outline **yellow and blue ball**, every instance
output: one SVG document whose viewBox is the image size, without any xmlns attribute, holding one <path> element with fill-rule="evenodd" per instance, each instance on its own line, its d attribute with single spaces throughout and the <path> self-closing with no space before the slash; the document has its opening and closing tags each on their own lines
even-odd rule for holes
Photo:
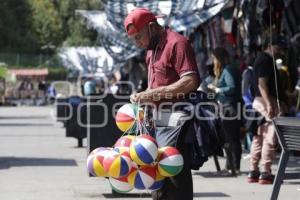
<svg viewBox="0 0 300 200">
<path fill-rule="evenodd" d="M 168 146 L 159 149 L 158 159 L 158 169 L 159 173 L 163 176 L 168 177 L 174 176 L 180 173 L 183 168 L 183 164 L 184 164 L 183 158 L 179 151 L 176 148 Z"/>
<path fill-rule="evenodd" d="M 110 177 L 117 178 L 123 177 L 128 175 L 132 167 L 131 160 L 128 153 L 126 154 L 121 154 L 113 150 L 104 158 L 103 163 L 104 170 L 107 172 Z"/>
<path fill-rule="evenodd" d="M 130 156 L 133 161 L 139 165 L 147 165 L 151 164 L 156 160 L 158 152 L 158 147 L 156 142 L 154 138 L 149 135 L 144 135 L 146 134 L 136 137 L 132 142 L 130 148 Z"/>
<path fill-rule="evenodd" d="M 156 168 L 152 166 L 142 166 L 138 168 L 136 167 L 133 168 L 128 176 L 128 183 L 133 187 L 136 189 L 141 189 L 139 190 L 148 189 L 153 185 L 154 181 L 155 183 L 156 173 Z"/>
<path fill-rule="evenodd" d="M 161 188 L 162 188 L 163 184 L 164 186 L 165 177 L 161 175 L 157 170 L 156 173 L 155 182 L 151 185 L 153 186 L 149 187 L 150 190 L 155 191 Z"/>
</svg>

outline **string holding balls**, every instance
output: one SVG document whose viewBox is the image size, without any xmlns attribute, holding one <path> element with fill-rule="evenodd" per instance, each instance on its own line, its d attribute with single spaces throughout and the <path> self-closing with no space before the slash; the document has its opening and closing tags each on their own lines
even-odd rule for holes
<svg viewBox="0 0 300 200">
<path fill-rule="evenodd" d="M 148 189 L 153 185 L 154 181 L 155 183 L 156 173 L 156 168 L 152 166 L 142 166 L 138 168 L 134 167 L 131 171 L 128 176 L 128 183 L 136 189 L 141 189 L 139 190 Z"/>
<path fill-rule="evenodd" d="M 141 120 L 142 120 L 143 116 L 141 109 L 135 104 L 125 104 L 117 111 L 116 118 L 115 117 L 117 126 L 122 132 L 132 133 L 136 133 L 137 131 L 138 125 L 138 121 Z"/>
<path fill-rule="evenodd" d="M 121 154 L 113 150 L 104 158 L 103 163 L 104 170 L 108 173 L 108 175 L 114 178 L 118 178 L 122 177 L 127 176 L 130 171 L 132 166 L 130 157 L 128 152 L 123 154 Z"/>
<path fill-rule="evenodd" d="M 180 173 L 183 168 L 183 164 L 184 164 L 183 158 L 179 151 L 176 148 L 168 146 L 167 147 L 163 147 L 159 149 L 158 158 L 157 157 L 158 163 L 158 171 L 162 176 L 169 177 L 174 176 Z"/>
<path fill-rule="evenodd" d="M 149 135 L 143 134 L 144 135 L 137 136 L 132 142 L 130 148 L 130 156 L 133 161 L 139 165 L 147 165 L 151 164 L 156 160 L 158 152 L 158 147 L 155 139 Z"/>
<path fill-rule="evenodd" d="M 103 164 L 103 160 L 104 158 L 107 154 L 109 152 L 113 149 L 110 148 L 100 147 L 101 148 L 97 148 L 90 153 L 87 158 L 87 168 L 89 173 L 94 176 L 99 177 L 107 177 L 108 175 L 104 169 Z"/>
<path fill-rule="evenodd" d="M 128 183 L 127 176 L 119 178 L 118 179 L 110 177 L 109 180 L 109 182 L 113 190 L 120 193 L 125 193 L 129 192 L 134 188 Z"/>
</svg>

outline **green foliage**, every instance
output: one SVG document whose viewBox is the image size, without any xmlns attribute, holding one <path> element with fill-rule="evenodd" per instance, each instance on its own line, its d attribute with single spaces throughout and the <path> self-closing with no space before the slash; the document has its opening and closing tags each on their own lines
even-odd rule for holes
<svg viewBox="0 0 300 200">
<path fill-rule="evenodd" d="M 40 45 L 43 49 L 43 46 L 58 46 L 62 40 L 63 25 L 59 15 L 59 11 L 55 9 L 55 8 L 51 0 L 30 0 L 32 8 L 32 25 L 33 29 L 37 36 L 37 38 L 39 42 L 39 47 Z"/>
<path fill-rule="evenodd" d="M 0 66 L 0 78 L 5 78 L 7 74 L 7 68 L 5 67 Z"/>
<path fill-rule="evenodd" d="M 1 0 L 0 3 L 0 51 L 23 51 L 32 52 L 33 49 L 37 48 L 35 36 L 31 27 L 31 15 L 30 6 L 28 2 L 24 0 L 20 1 L 21 0 Z"/>
<path fill-rule="evenodd" d="M 92 45 L 96 38 L 96 32 L 87 29 L 81 17 L 75 15 L 75 10 L 79 9 L 94 10 L 102 9 L 101 1 L 97 0 L 0 0 L 0 52 L 33 53 L 43 53 L 50 54 L 54 53 L 56 49 L 62 46 L 85 45 Z"/>
</svg>

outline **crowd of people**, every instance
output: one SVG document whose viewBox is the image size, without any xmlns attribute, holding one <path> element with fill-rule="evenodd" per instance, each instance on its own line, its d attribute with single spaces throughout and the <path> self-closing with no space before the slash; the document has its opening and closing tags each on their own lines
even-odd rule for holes
<svg viewBox="0 0 300 200">
<path fill-rule="evenodd" d="M 232 157 L 237 174 L 240 173 L 240 166 L 242 150 L 241 139 L 241 128 L 244 128 L 246 143 L 245 148 L 250 149 L 250 162 L 248 178 L 248 183 L 258 182 L 262 184 L 272 184 L 274 177 L 271 168 L 277 146 L 277 140 L 271 119 L 281 115 L 295 116 L 299 115 L 299 106 L 295 100 L 299 95 L 298 87 L 292 87 L 289 73 L 286 66 L 284 66 L 282 61 L 286 56 L 287 41 L 281 34 L 272 34 L 266 41 L 263 50 L 247 56 L 245 60 L 246 67 L 243 70 L 231 63 L 229 53 L 223 48 L 217 48 L 213 50 L 211 55 L 213 62 L 213 66 L 203 81 L 200 88 L 204 91 L 209 92 L 214 92 L 216 95 L 216 102 L 222 107 L 225 117 L 236 116 L 239 102 L 248 110 L 252 110 L 252 113 L 248 114 L 241 119 L 221 119 L 224 130 L 225 140 L 233 154 L 226 157 Z M 251 117 L 257 117 L 254 121 Z"/>
<path fill-rule="evenodd" d="M 45 104 L 53 103 L 56 97 L 56 91 L 54 87 L 52 86 L 50 82 L 47 82 L 43 79 L 38 80 L 29 78 L 24 78 L 17 80 L 16 84 L 12 86 L 7 86 L 5 94 L 6 104 L 27 105 L 47 105 Z"/>
</svg>

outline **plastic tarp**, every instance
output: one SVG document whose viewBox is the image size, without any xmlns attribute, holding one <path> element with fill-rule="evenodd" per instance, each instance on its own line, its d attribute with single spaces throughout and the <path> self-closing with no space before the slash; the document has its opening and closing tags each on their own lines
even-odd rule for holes
<svg viewBox="0 0 300 200">
<path fill-rule="evenodd" d="M 64 66 L 69 69 L 76 71 L 78 71 L 85 74 L 90 73 L 100 72 L 111 71 L 114 65 L 114 61 L 113 59 L 107 52 L 103 47 L 67 47 L 69 48 L 64 48 L 60 49 L 59 54 L 59 56 L 62 60 Z M 116 47 L 112 47 L 116 52 L 120 51 L 120 48 Z"/>
<path fill-rule="evenodd" d="M 189 32 L 219 13 L 230 0 L 171 0 L 167 1 L 147 0 L 142 1 L 140 0 L 132 1 L 116 0 L 112 0 L 106 2 L 104 11 L 92 11 L 78 10 L 77 13 L 81 15 L 86 19 L 88 27 L 97 30 L 99 34 L 99 40 L 101 44 L 111 56 L 118 65 L 119 66 L 125 63 L 129 59 L 141 53 L 141 49 L 137 48 L 131 40 L 127 36 L 123 26 L 123 22 L 128 13 L 129 12 L 136 7 L 145 7 L 158 14 L 163 14 L 165 17 L 158 22 L 163 25 L 167 25 L 177 32 L 185 31 L 189 31 Z M 122 49 L 118 52 L 113 50 L 112 46 L 116 46 Z"/>
</svg>

